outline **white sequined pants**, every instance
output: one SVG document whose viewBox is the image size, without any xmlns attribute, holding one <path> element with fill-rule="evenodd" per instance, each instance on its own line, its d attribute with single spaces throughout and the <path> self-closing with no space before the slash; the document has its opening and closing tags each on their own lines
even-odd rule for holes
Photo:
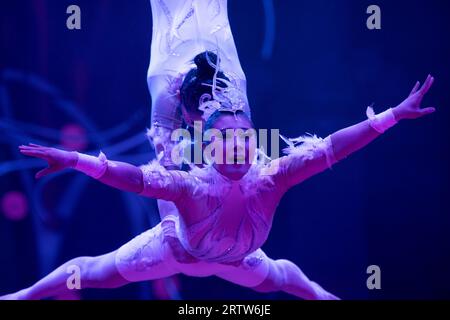
<svg viewBox="0 0 450 320">
<path fill-rule="evenodd" d="M 255 287 L 262 283 L 267 277 L 269 270 L 269 264 L 274 261 L 269 259 L 263 251 L 259 249 L 245 257 L 241 262 L 234 265 L 230 264 L 225 264 L 195 260 L 190 261 L 184 257 L 188 253 L 182 249 L 176 247 L 172 243 L 177 240 L 172 226 L 162 223 L 149 230 L 142 233 L 120 248 L 117 253 L 116 258 L 116 266 L 120 274 L 127 280 L 133 282 L 158 279 L 170 276 L 174 274 L 181 273 L 190 276 L 201 277 L 212 276 L 214 275 L 239 285 L 247 287 Z"/>
</svg>

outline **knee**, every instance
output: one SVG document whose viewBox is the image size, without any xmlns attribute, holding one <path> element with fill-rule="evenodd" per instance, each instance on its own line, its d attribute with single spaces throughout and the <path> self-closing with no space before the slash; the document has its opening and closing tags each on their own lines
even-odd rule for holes
<svg viewBox="0 0 450 320">
<path fill-rule="evenodd" d="M 113 288 L 121 286 L 125 280 L 120 277 L 114 266 L 108 265 L 107 257 L 102 256 L 100 257 L 82 257 L 75 259 L 74 264 L 79 266 L 80 275 L 81 283 L 82 288 Z"/>
<path fill-rule="evenodd" d="M 67 262 L 64 266 L 64 270 L 67 274 L 67 281 L 79 282 L 83 288 L 92 286 L 93 276 L 91 270 L 93 262 L 93 257 L 77 257 Z"/>
<path fill-rule="evenodd" d="M 93 267 L 94 259 L 93 257 L 78 257 L 71 260 L 66 263 L 66 272 L 72 281 L 80 282 L 82 288 L 92 287 L 92 282 L 94 281 L 92 272 L 91 268 Z M 68 280 L 69 282 L 69 277 Z"/>
<path fill-rule="evenodd" d="M 66 262 L 65 266 L 66 268 L 66 272 L 69 274 L 76 274 L 80 276 L 82 278 L 86 269 L 88 268 L 89 262 L 92 257 L 78 257 Z"/>
<path fill-rule="evenodd" d="M 272 261 L 269 266 L 269 271 L 267 276 L 265 280 L 261 284 L 257 286 L 252 288 L 254 290 L 258 292 L 262 292 L 264 293 L 282 291 L 286 283 L 286 279 L 283 268 L 281 266 L 283 260 Z"/>
</svg>

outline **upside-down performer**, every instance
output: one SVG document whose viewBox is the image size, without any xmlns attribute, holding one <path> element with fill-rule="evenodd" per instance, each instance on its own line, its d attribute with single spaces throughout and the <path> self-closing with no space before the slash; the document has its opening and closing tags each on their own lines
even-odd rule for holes
<svg viewBox="0 0 450 320">
<path fill-rule="evenodd" d="M 150 0 L 153 26 L 152 30 L 151 55 L 147 76 L 148 87 L 152 99 L 151 116 L 151 128 L 147 134 L 155 149 L 156 154 L 163 152 L 159 163 L 168 169 L 179 169 L 179 166 L 174 164 L 170 156 L 175 144 L 170 138 L 171 132 L 182 127 L 183 123 L 192 128 L 195 121 L 203 121 L 202 112 L 199 108 L 199 100 L 206 95 L 210 97 L 212 93 L 213 77 L 215 70 L 211 68 L 207 60 L 216 63 L 219 54 L 221 70 L 218 70 L 217 78 L 223 81 L 217 84 L 222 87 L 226 87 L 225 81 L 230 81 L 235 88 L 239 89 L 244 106 L 244 110 L 250 118 L 250 108 L 247 100 L 246 89 L 246 78 L 240 63 L 236 47 L 229 22 L 227 10 L 227 0 L 190 1 L 178 0 L 165 1 L 161 0 Z M 158 205 L 161 218 L 169 214 L 178 214 L 177 210 L 173 203 L 158 199 Z"/>
<path fill-rule="evenodd" d="M 113 252 L 98 257 L 80 257 L 70 260 L 30 287 L 3 297 L 5 299 L 40 299 L 57 295 L 68 289 L 66 285 L 68 267 L 75 265 L 80 268 L 81 288 L 114 288 L 133 282 L 162 278 L 179 273 L 200 277 L 213 275 L 260 292 L 283 291 L 304 299 L 338 299 L 311 280 L 292 262 L 284 259 L 272 260 L 261 249 L 269 234 L 276 208 L 283 195 L 288 189 L 321 172 L 368 144 L 400 120 L 417 118 L 433 112 L 434 108 L 421 108 L 422 99 L 433 83 L 433 77 L 429 76 L 421 87 L 418 81 L 408 97 L 397 106 L 376 115 L 371 108 L 366 109 L 368 119 L 336 132 L 323 139 L 313 136 L 289 140 L 286 155 L 266 163 L 255 161 L 255 153 L 247 139 L 243 145 L 243 149 L 233 148 L 232 153 L 226 148 L 229 139 L 240 140 L 238 134 L 211 141 L 223 147 L 221 160 L 210 162 L 201 168 L 195 167 L 189 172 L 164 167 L 164 161 L 169 161 L 166 143 L 162 143 L 162 159 L 137 167 L 126 163 L 109 160 L 102 152 L 98 157 L 33 144 L 18 147 L 24 155 L 41 158 L 48 162 L 48 167 L 37 173 L 37 178 L 67 168 L 78 170 L 109 186 L 144 196 L 174 202 L 177 213 L 164 215 L 157 226 L 143 233 Z M 181 91 L 182 111 L 185 119 L 196 115 L 205 117 L 205 129 L 236 132 L 240 129 L 245 131 L 254 127 L 249 115 L 243 84 L 229 75 L 238 73 L 226 61 L 226 52 L 217 51 L 218 56 L 204 54 L 197 57 L 197 67 L 190 71 L 211 77 L 209 92 L 194 92 L 198 85 L 190 85 L 189 73 L 183 77 Z M 173 130 L 177 127 L 165 128 L 162 120 L 167 119 L 170 126 L 175 122 L 162 116 L 158 123 L 154 122 L 151 134 L 153 139 L 161 137 L 160 133 L 166 129 Z M 152 1 L 152 9 L 159 4 L 166 17 L 171 17 L 173 31 L 185 20 L 173 22 L 174 15 L 163 1 Z M 196 109 L 188 110 L 190 98 L 195 97 L 194 93 L 201 96 L 195 101 Z M 166 35 L 159 38 L 169 45 L 178 39 Z M 193 11 L 186 19 L 202 10 L 194 0 Z M 238 159 L 244 153 L 244 161 L 229 164 L 229 159 Z M 213 47 L 199 50 L 217 50 Z M 227 67 L 234 70 L 227 74 Z M 216 2 L 225 5 L 226 0 Z M 178 56 L 174 50 L 174 59 Z"/>
</svg>

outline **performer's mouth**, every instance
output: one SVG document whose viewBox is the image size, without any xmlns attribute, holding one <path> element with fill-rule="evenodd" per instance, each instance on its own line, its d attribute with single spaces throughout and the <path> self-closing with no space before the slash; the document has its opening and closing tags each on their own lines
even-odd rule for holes
<svg viewBox="0 0 450 320">
<path fill-rule="evenodd" d="M 245 156 L 236 153 L 234 154 L 233 154 L 228 157 L 227 158 L 227 164 L 241 164 L 245 163 Z"/>
</svg>

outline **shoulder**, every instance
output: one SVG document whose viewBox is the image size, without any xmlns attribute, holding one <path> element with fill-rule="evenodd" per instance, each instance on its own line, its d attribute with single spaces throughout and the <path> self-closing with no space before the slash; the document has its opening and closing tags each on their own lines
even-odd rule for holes
<svg viewBox="0 0 450 320">
<path fill-rule="evenodd" d="M 146 164 L 139 167 L 142 172 L 144 181 L 149 182 L 162 186 L 166 186 L 174 183 L 179 184 L 183 184 L 186 180 L 190 179 L 191 175 L 187 172 L 179 170 L 169 170 L 160 164 L 159 159 L 155 159 Z"/>
</svg>

